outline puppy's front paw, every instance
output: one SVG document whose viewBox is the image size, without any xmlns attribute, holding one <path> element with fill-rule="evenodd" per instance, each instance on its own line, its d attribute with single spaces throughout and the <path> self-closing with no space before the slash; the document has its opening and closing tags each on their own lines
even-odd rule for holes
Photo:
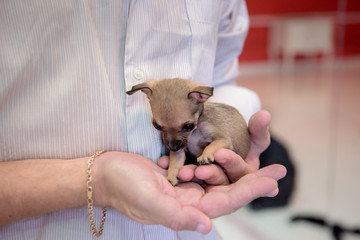
<svg viewBox="0 0 360 240">
<path fill-rule="evenodd" d="M 207 156 L 201 155 L 201 156 L 197 158 L 197 164 L 200 165 L 206 165 L 214 162 L 214 157 L 212 156 Z"/>
<path fill-rule="evenodd" d="M 178 184 L 178 178 L 175 176 L 168 176 L 168 181 L 174 186 Z"/>
</svg>

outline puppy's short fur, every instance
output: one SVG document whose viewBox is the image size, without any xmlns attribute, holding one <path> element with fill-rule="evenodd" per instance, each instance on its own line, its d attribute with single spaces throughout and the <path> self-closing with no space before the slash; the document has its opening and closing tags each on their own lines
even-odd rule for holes
<svg viewBox="0 0 360 240">
<path fill-rule="evenodd" d="M 250 147 L 250 138 L 245 120 L 239 112 L 233 107 L 221 103 L 205 102 L 213 93 L 213 88 L 188 80 L 178 78 L 174 79 L 153 80 L 133 86 L 131 90 L 126 93 L 130 95 L 140 90 L 146 94 L 149 100 L 152 110 L 154 127 L 160 131 L 162 140 L 165 145 L 170 152 L 170 162 L 168 172 L 168 180 L 175 186 L 178 182 L 178 173 L 180 168 L 184 165 L 185 159 L 185 151 L 196 157 L 198 165 L 208 164 L 214 161 L 214 155 L 215 151 L 221 148 L 226 148 L 232 150 L 245 159 Z"/>
</svg>

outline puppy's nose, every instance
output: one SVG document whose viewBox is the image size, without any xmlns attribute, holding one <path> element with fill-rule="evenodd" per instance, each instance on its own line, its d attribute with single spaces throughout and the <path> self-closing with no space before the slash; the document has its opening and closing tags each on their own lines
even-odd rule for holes
<svg viewBox="0 0 360 240">
<path fill-rule="evenodd" d="M 181 149 L 181 141 L 171 141 L 168 146 L 168 148 L 172 151 L 177 151 Z"/>
<path fill-rule="evenodd" d="M 180 146 L 169 146 L 169 149 L 172 151 L 176 151 L 180 150 Z"/>
</svg>

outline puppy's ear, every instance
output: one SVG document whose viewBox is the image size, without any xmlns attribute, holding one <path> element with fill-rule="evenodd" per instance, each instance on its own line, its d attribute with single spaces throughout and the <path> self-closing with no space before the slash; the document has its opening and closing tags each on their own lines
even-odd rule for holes
<svg viewBox="0 0 360 240">
<path fill-rule="evenodd" d="M 194 87 L 188 95 L 188 97 L 194 101 L 196 103 L 202 103 L 206 101 L 207 99 L 213 95 L 213 89 L 212 87 L 202 86 L 196 86 L 198 87 Z"/>
<path fill-rule="evenodd" d="M 133 94 L 139 90 L 140 90 L 146 94 L 148 98 L 150 98 L 152 94 L 152 88 L 151 90 L 152 83 L 153 82 L 149 81 L 147 82 L 146 82 L 139 84 L 133 86 L 132 89 L 126 92 L 128 95 L 132 95 Z"/>
</svg>

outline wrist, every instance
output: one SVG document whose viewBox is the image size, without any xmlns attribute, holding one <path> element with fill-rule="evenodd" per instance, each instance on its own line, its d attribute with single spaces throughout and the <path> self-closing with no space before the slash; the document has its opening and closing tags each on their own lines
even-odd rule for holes
<svg viewBox="0 0 360 240">
<path fill-rule="evenodd" d="M 106 207 L 110 206 L 110 200 L 109 202 L 110 197 L 106 186 L 105 179 L 105 174 L 106 174 L 104 170 L 106 162 L 109 158 L 110 153 L 108 152 L 104 152 L 104 153 L 98 156 L 94 159 L 94 161 L 91 172 L 93 193 L 92 195 L 94 203 L 97 206 Z"/>
<path fill-rule="evenodd" d="M 106 218 L 106 211 L 107 211 L 106 207 L 103 207 L 102 215 L 100 225 L 98 231 L 97 229 L 95 221 L 94 212 L 93 187 L 92 180 L 92 166 L 93 168 L 95 158 L 99 157 L 105 151 L 96 151 L 90 158 L 87 162 L 87 174 L 86 180 L 87 184 L 86 185 L 87 196 L 88 214 L 91 231 L 94 237 L 99 237 L 102 235 Z"/>
</svg>

